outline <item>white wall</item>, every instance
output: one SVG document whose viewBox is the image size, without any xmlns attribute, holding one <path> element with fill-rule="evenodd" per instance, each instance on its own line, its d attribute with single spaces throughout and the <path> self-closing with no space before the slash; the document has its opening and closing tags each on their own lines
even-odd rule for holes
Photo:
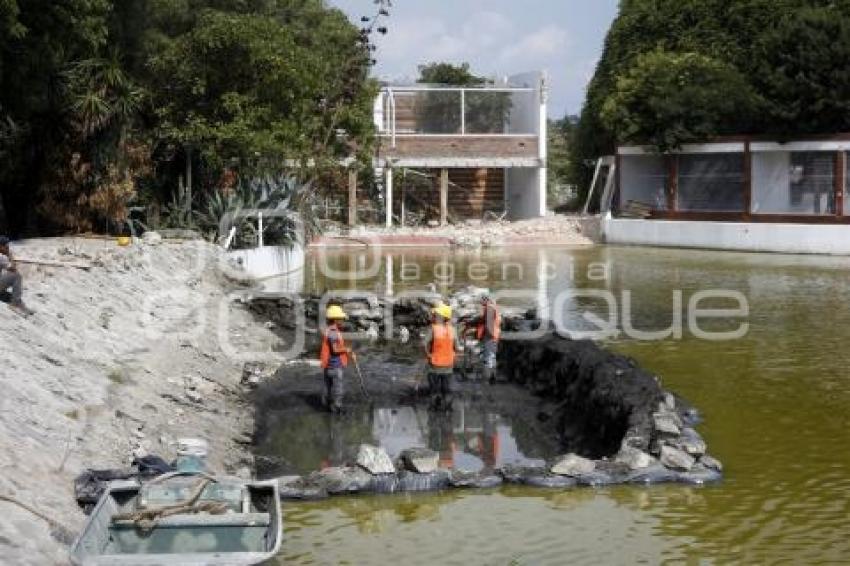
<svg viewBox="0 0 850 566">
<path fill-rule="evenodd" d="M 506 193 L 506 207 L 508 211 L 508 217 L 512 220 L 528 219 L 545 216 L 546 212 L 546 168 L 511 168 L 506 170 L 506 180 L 507 184 Z"/>
<path fill-rule="evenodd" d="M 735 223 L 692 221 L 674 221 L 623 219 L 616 219 L 609 216 L 602 220 L 603 239 L 607 244 L 641 245 L 662 247 L 697 248 L 738 251 L 815 254 L 850 255 L 850 225 L 814 225 L 782 223 Z"/>
</svg>

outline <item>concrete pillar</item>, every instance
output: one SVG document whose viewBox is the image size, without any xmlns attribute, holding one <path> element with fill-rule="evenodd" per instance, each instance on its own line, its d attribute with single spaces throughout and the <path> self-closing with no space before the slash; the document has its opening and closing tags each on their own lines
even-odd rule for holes
<svg viewBox="0 0 850 566">
<path fill-rule="evenodd" d="M 444 168 L 441 170 L 440 183 L 440 225 L 445 226 L 448 221 L 448 186 L 449 182 L 448 169 Z"/>
<path fill-rule="evenodd" d="M 393 173 L 392 169 L 388 167 L 386 170 L 385 184 L 386 214 L 386 227 L 392 227 L 393 194 Z"/>
<path fill-rule="evenodd" d="M 357 225 L 358 208 L 357 203 L 357 171 L 353 169 L 349 171 L 348 218 L 348 224 L 351 228 Z"/>
</svg>

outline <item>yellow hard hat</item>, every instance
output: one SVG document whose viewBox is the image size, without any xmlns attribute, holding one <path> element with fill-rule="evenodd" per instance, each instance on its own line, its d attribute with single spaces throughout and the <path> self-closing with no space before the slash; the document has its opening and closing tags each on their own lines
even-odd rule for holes
<svg viewBox="0 0 850 566">
<path fill-rule="evenodd" d="M 451 306 L 443 303 L 434 308 L 432 312 L 438 315 L 447 320 L 452 319 L 452 310 Z"/>
<path fill-rule="evenodd" d="M 346 320 L 348 317 L 344 311 L 340 306 L 336 305 L 332 305 L 327 309 L 326 316 L 327 320 Z"/>
</svg>

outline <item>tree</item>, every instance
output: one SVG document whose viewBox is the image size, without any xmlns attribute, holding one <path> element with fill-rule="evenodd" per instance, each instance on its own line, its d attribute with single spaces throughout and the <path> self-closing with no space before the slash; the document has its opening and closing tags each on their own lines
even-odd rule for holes
<svg viewBox="0 0 850 566">
<path fill-rule="evenodd" d="M 736 133 L 730 128 L 750 129 L 747 122 L 757 104 L 757 99 L 748 83 L 738 70 L 730 65 L 697 53 L 673 53 L 657 50 L 639 56 L 634 67 L 619 77 L 614 91 L 605 101 L 600 115 L 603 124 L 617 135 L 618 141 L 625 143 L 641 143 L 651 145 L 661 153 L 676 149 L 685 143 L 701 141 L 721 133 Z"/>
<path fill-rule="evenodd" d="M 843 30 L 850 15 L 850 3 L 829 0 L 622 0 L 618 15 L 607 35 L 602 56 L 590 84 L 572 150 L 570 178 L 584 191 L 588 187 L 596 158 L 613 153 L 617 142 L 633 136 L 616 128 L 634 126 L 634 121 L 611 120 L 612 115 L 621 112 L 608 106 L 608 120 L 603 120 L 603 108 L 621 86 L 620 80 L 626 77 L 634 84 L 638 59 L 659 50 L 673 56 L 696 54 L 709 58 L 726 70 L 721 73 L 716 66 L 713 81 L 695 84 L 689 95 L 700 98 L 714 107 L 717 102 L 695 91 L 702 89 L 716 90 L 720 73 L 737 83 L 732 77 L 735 70 L 748 85 L 758 104 L 745 104 L 736 112 L 712 117 L 709 125 L 700 106 L 680 107 L 679 122 L 706 126 L 690 131 L 703 139 L 727 132 L 784 136 L 796 133 L 816 133 L 848 129 L 847 113 L 842 111 L 846 95 L 847 48 Z M 669 117 L 650 134 L 657 141 L 665 137 L 661 130 L 669 124 Z M 632 110 L 636 109 L 638 92 L 633 91 Z M 630 139 L 634 143 L 645 143 L 646 139 Z M 643 93 L 649 95 L 654 89 L 644 88 Z M 652 101 L 645 100 L 639 104 L 653 105 Z M 642 122 L 654 119 L 647 115 Z"/>
<path fill-rule="evenodd" d="M 301 164 L 300 173 L 338 167 L 340 158 L 354 155 L 365 162 L 370 159 L 373 139 L 372 106 L 377 85 L 367 77 L 372 63 L 370 33 L 386 31 L 374 17 L 362 30 L 349 22 L 342 12 L 328 7 L 320 0 L 67 0 L 63 2 L 0 0 L 0 155 L 5 161 L 0 173 L 0 196 L 11 221 L 11 233 L 96 229 L 111 221 L 120 221 L 131 198 L 162 204 L 172 199 L 188 162 L 194 166 L 196 183 L 206 194 L 218 189 L 224 177 L 280 171 L 290 159 Z M 379 0 L 375 9 L 384 17 L 387 0 Z"/>
<path fill-rule="evenodd" d="M 843 13 L 835 6 L 802 9 L 794 17 L 783 20 L 779 25 L 766 30 L 759 39 L 756 48 L 761 65 L 753 77 L 753 83 L 764 96 L 763 116 L 769 117 L 761 129 L 782 135 L 850 131 L 850 14 Z"/>
<path fill-rule="evenodd" d="M 548 127 L 548 199 L 549 203 L 562 203 L 564 197 L 558 189 L 570 183 L 570 149 L 578 120 L 578 116 L 567 116 L 560 120 L 550 121 Z"/>
<path fill-rule="evenodd" d="M 0 194 L 12 234 L 19 234 L 35 224 L 34 209 L 41 198 L 44 185 L 62 164 L 73 127 L 66 73 L 73 63 L 96 56 L 107 42 L 108 32 L 107 20 L 111 3 L 106 0 L 68 0 L 62 3 L 43 0 L 29 0 L 17 3 L 3 0 L 0 20 L 5 29 L 11 31 L 0 36 L 0 107 L 4 114 L 3 123 L 14 125 L 14 135 L 5 137 L 5 165 L 0 170 Z"/>
</svg>

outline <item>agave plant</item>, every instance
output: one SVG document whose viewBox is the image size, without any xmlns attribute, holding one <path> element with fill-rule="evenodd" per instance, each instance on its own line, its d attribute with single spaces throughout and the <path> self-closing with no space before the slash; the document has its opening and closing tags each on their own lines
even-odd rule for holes
<svg viewBox="0 0 850 566">
<path fill-rule="evenodd" d="M 263 215 L 263 239 L 266 245 L 291 246 L 295 244 L 302 244 L 316 222 L 303 212 L 311 207 L 305 205 L 310 195 L 310 184 L 300 182 L 292 176 L 279 174 L 252 178 L 243 182 L 235 189 L 227 192 L 217 191 L 207 199 L 204 209 L 199 215 L 199 225 L 203 231 L 214 234 L 217 241 L 221 242 L 228 237 L 232 228 L 236 228 L 235 247 L 247 247 L 257 245 L 259 241 L 258 216 Z"/>
</svg>

